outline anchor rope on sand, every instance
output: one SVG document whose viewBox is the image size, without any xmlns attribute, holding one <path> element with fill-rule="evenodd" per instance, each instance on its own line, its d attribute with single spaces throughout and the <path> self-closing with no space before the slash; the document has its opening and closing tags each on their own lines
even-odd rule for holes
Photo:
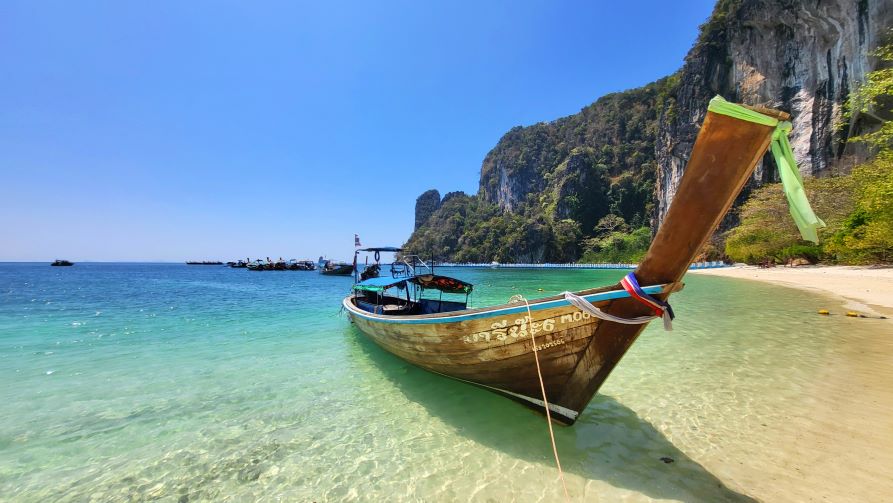
<svg viewBox="0 0 893 503">
<path fill-rule="evenodd" d="M 570 500 L 557 449 L 552 423 L 549 404 L 545 388 L 540 365 L 534 331 L 530 329 L 531 340 L 535 362 L 545 410 L 551 443 L 556 464 L 566 500 Z M 511 303 L 522 301 L 525 303 L 527 311 L 527 323 L 532 323 L 532 316 L 528 300 L 522 295 L 518 294 L 511 297 L 509 301 Z"/>
</svg>

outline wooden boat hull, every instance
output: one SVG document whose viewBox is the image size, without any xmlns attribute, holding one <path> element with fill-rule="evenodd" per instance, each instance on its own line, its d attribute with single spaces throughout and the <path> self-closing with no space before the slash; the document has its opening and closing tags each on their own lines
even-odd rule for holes
<svg viewBox="0 0 893 503">
<path fill-rule="evenodd" d="M 530 303 L 532 320 L 528 320 L 525 304 L 510 304 L 489 308 L 430 315 L 404 316 L 375 315 L 358 308 L 349 296 L 342 303 L 352 320 L 361 331 L 386 350 L 420 367 L 491 389 L 544 410 L 530 334 L 535 336 L 551 417 L 564 423 L 572 424 L 643 330 L 644 325 L 630 325 L 598 320 L 585 315 L 562 298 L 541 299 Z M 672 292 L 730 207 L 767 149 L 775 127 L 708 111 L 692 151 L 686 171 L 671 206 L 644 259 L 635 272 L 639 284 L 648 286 L 646 292 L 663 300 Z M 627 296 L 618 285 L 578 293 L 608 314 L 627 319 L 652 314 L 645 306 Z M 786 121 L 787 114 L 763 109 L 758 112 Z"/>
<path fill-rule="evenodd" d="M 325 269 L 321 270 L 321 274 L 325 275 L 336 276 L 350 276 L 354 274 L 354 269 L 352 265 L 347 265 L 345 266 L 339 266 L 335 268 L 331 269 Z"/>
<path fill-rule="evenodd" d="M 389 352 L 413 364 L 431 371 L 487 388 L 538 409 L 544 408 L 535 364 L 532 353 L 535 340 L 552 417 L 565 424 L 573 424 L 582 408 L 579 404 L 561 402 L 560 392 L 581 359 L 600 320 L 572 305 L 562 297 L 551 297 L 530 302 L 530 319 L 525 302 L 439 314 L 416 316 L 390 316 L 373 314 L 358 308 L 351 295 L 343 300 L 343 305 L 353 323 L 374 342 Z M 577 292 L 599 308 L 608 308 L 609 304 L 628 295 L 621 289 L 607 288 Z M 669 293 L 676 285 L 662 285 L 646 289 L 650 294 Z"/>
</svg>

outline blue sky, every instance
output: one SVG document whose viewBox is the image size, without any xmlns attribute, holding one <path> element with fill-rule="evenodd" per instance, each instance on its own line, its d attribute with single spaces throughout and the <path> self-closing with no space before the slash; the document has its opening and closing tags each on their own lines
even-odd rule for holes
<svg viewBox="0 0 893 503">
<path fill-rule="evenodd" d="M 229 259 L 248 256 L 351 257 L 354 232 L 368 245 L 400 245 L 412 232 L 415 197 L 430 188 L 476 192 L 481 160 L 509 128 L 571 115 L 604 94 L 646 84 L 677 70 L 712 8 L 713 1 L 453 2 L 178 2 L 6 1 L 0 4 L 0 211 L 3 220 L 0 260 L 144 260 Z"/>
</svg>

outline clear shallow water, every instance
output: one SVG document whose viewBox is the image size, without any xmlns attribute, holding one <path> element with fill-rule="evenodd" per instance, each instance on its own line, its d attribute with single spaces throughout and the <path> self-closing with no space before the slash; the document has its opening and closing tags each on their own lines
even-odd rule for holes
<svg viewBox="0 0 893 503">
<path fill-rule="evenodd" d="M 70 268 L 52 268 L 45 264 L 0 264 L 0 498 L 25 501 L 204 500 L 408 500 L 551 501 L 562 497 L 544 419 L 521 406 L 487 392 L 412 367 L 369 343 L 337 310 L 352 280 L 299 271 L 255 273 L 221 267 L 147 264 L 79 264 Z M 686 290 L 675 296 L 676 330 L 668 335 L 657 324 L 648 328 L 574 427 L 556 429 L 558 446 L 573 498 L 617 500 L 748 501 L 753 480 L 774 468 L 753 466 L 777 438 L 773 433 L 805 407 L 820 407 L 826 397 L 813 389 L 832 361 L 841 361 L 853 340 L 876 335 L 886 322 L 815 316 L 816 307 L 829 307 L 827 299 L 769 285 L 689 275 Z M 498 304 L 517 292 L 533 297 L 617 281 L 623 271 L 456 270 L 452 274 L 477 284 L 473 305 Z"/>
</svg>

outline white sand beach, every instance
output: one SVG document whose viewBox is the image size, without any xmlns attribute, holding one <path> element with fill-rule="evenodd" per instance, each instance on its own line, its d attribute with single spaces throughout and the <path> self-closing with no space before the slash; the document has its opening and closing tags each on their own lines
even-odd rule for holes
<svg viewBox="0 0 893 503">
<path fill-rule="evenodd" d="M 755 266 L 736 265 L 732 267 L 693 271 L 699 274 L 711 275 L 762 281 L 802 289 L 818 291 L 845 299 L 845 307 L 863 314 L 878 316 L 883 315 L 889 317 L 893 316 L 893 267 L 845 266 L 813 266 L 760 268 Z"/>
</svg>

